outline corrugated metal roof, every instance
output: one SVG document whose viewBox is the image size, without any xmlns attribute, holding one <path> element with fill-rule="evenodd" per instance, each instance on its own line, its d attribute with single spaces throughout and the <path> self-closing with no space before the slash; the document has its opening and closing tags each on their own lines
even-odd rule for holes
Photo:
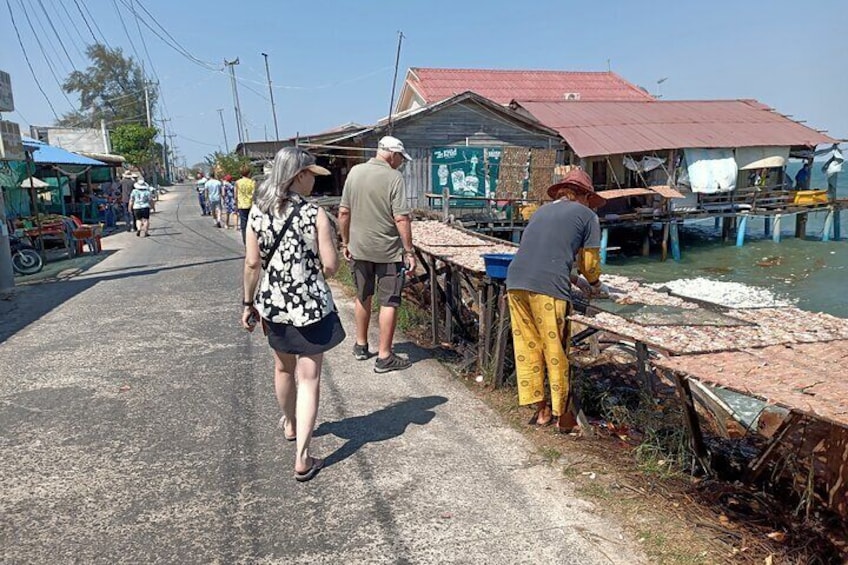
<svg viewBox="0 0 848 565">
<path fill-rule="evenodd" d="M 52 146 L 40 141 L 35 140 L 31 138 L 23 137 L 22 142 L 24 149 L 32 153 L 32 158 L 35 163 L 40 164 L 74 165 L 85 166 L 108 166 L 106 163 L 67 151 L 58 147 Z"/>
<path fill-rule="evenodd" d="M 646 100 L 653 99 L 648 93 L 611 72 L 580 72 L 520 70 L 413 68 L 406 79 L 409 85 L 424 98 L 425 103 L 433 103 L 469 90 L 503 105 L 515 100 L 557 101 L 564 100 L 568 94 L 576 94 L 580 100 Z"/>
<path fill-rule="evenodd" d="M 684 101 L 640 101 L 590 102 L 582 101 L 556 102 L 521 101 L 516 102 L 542 123 L 556 130 L 580 157 L 622 154 L 678 148 L 707 148 L 767 146 L 812 146 L 835 143 L 835 139 L 778 114 L 768 107 L 754 100 Z"/>
</svg>

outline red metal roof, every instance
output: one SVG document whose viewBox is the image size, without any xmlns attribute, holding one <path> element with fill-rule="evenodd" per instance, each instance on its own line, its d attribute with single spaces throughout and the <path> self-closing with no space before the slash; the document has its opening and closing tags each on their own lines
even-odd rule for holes
<svg viewBox="0 0 848 565">
<path fill-rule="evenodd" d="M 427 104 L 442 100 L 466 91 L 472 91 L 505 106 L 513 100 L 563 101 L 568 93 L 577 94 L 580 100 L 647 100 L 652 98 L 648 93 L 611 72 L 578 72 L 521 70 L 412 68 L 407 75 L 407 84 L 417 92 Z"/>
<path fill-rule="evenodd" d="M 834 139 L 776 113 L 768 107 L 754 100 L 696 101 L 640 101 L 590 102 L 582 101 L 564 102 L 518 101 L 520 105 L 543 124 L 557 131 L 580 157 L 622 154 L 678 148 L 725 148 L 763 146 L 812 146 L 835 143 Z"/>
</svg>

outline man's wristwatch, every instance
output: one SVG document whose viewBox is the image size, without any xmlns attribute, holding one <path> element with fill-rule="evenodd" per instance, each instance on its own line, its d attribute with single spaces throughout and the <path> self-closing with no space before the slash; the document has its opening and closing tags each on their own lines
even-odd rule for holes
<svg viewBox="0 0 848 565">
<path fill-rule="evenodd" d="M 249 306 L 253 306 L 253 301 L 251 301 L 243 300 L 243 306 L 247 307 Z"/>
<path fill-rule="evenodd" d="M 403 252 L 406 255 L 414 255 L 414 249 L 404 249 Z"/>
</svg>

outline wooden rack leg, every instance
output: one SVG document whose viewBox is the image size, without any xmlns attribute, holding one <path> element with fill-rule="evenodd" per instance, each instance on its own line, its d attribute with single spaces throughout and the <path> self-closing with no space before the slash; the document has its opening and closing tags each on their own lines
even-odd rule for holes
<svg viewBox="0 0 848 565">
<path fill-rule="evenodd" d="M 687 378 L 675 373 L 674 378 L 678 394 L 684 409 L 685 420 L 691 436 L 692 442 L 692 447 L 696 457 L 706 473 L 711 473 L 711 468 L 709 460 L 709 455 L 704 444 L 703 437 L 689 384 Z"/>
<path fill-rule="evenodd" d="M 749 465 L 746 474 L 746 481 L 751 482 L 756 481 L 765 469 L 768 464 L 774 457 L 777 446 L 791 433 L 802 420 L 802 416 L 798 413 L 791 411 L 788 415 L 776 430 L 768 444 L 761 454 L 753 461 Z"/>
<path fill-rule="evenodd" d="M 478 358 L 478 371 L 482 373 L 488 360 L 488 344 L 487 342 L 489 330 L 487 324 L 488 322 L 486 313 L 488 308 L 488 285 L 482 283 L 477 290 L 478 302 L 478 309 L 479 315 L 477 348 Z"/>
<path fill-rule="evenodd" d="M 495 376 L 494 380 L 496 388 L 503 386 L 504 380 L 504 366 L 506 346 L 508 341 L 511 337 L 510 332 L 511 324 L 506 292 L 500 292 L 498 296 L 498 313 L 497 330 L 495 346 Z"/>
<path fill-rule="evenodd" d="M 449 344 L 453 342 L 453 326 L 452 309 L 454 306 L 455 297 L 454 292 L 454 283 L 453 268 L 449 267 L 445 274 L 445 293 L 446 297 L 444 311 L 444 326 L 445 342 L 449 343 Z"/>
<path fill-rule="evenodd" d="M 430 265 L 430 295 L 432 338 L 433 345 L 436 346 L 440 343 L 439 338 L 439 329 L 438 300 L 438 278 L 436 266 L 436 259 L 432 256 L 429 261 Z"/>
</svg>

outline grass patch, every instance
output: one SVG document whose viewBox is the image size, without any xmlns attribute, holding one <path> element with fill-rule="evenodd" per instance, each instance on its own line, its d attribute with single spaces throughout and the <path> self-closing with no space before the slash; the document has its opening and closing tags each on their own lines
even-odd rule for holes
<svg viewBox="0 0 848 565">
<path fill-rule="evenodd" d="M 558 449 L 554 447 L 548 446 L 544 446 L 539 449 L 540 455 L 549 463 L 553 463 L 559 460 L 563 453 Z"/>
</svg>

